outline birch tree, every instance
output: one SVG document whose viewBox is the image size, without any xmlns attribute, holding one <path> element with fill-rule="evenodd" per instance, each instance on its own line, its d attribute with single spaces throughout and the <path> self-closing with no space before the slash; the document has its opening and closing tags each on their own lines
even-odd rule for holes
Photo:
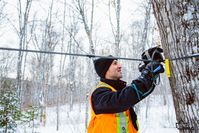
<svg viewBox="0 0 199 133">
<path fill-rule="evenodd" d="M 87 4 L 86 1 L 79 0 L 75 0 L 76 4 L 76 9 L 79 15 L 80 15 L 80 19 L 82 22 L 84 26 L 84 29 L 88 38 L 90 46 L 89 44 L 89 52 L 91 52 L 91 54 L 95 54 L 93 39 L 93 24 L 94 18 L 93 20 L 94 14 L 94 0 L 91 0 L 91 7 L 90 7 L 91 9 L 89 14 L 91 15 L 89 16 L 88 16 L 86 4 Z"/>
<path fill-rule="evenodd" d="M 63 75 L 64 71 L 63 73 L 64 68 L 65 58 L 63 60 L 63 56 L 61 56 L 60 61 L 59 71 L 58 82 L 58 86 L 57 101 L 56 106 L 57 110 L 56 108 L 57 114 L 57 122 L 56 127 L 57 131 L 59 130 L 60 116 L 60 90 L 62 86 L 62 81 Z M 63 16 L 62 31 L 61 46 L 61 52 L 63 52 L 64 48 L 65 34 L 65 30 L 66 14 L 66 0 L 64 0 L 63 8 L 64 6 Z"/>
<path fill-rule="evenodd" d="M 40 82 L 39 89 L 39 102 L 41 111 L 40 114 L 40 121 L 45 127 L 46 121 L 46 109 L 48 101 L 47 100 L 47 96 L 50 85 L 53 85 L 53 70 L 54 60 L 54 56 L 49 54 L 45 54 L 41 53 L 42 54 L 36 54 L 36 57 L 33 57 L 32 61 L 34 62 L 33 71 L 31 71 L 35 73 L 33 77 L 36 81 L 38 85 Z M 36 25 L 35 23 L 35 29 L 33 37 L 32 42 L 34 44 L 35 48 L 40 50 L 41 51 L 53 51 L 56 49 L 55 48 L 59 42 L 59 34 L 55 29 L 53 18 L 57 18 L 54 16 L 53 15 L 53 10 L 54 0 L 52 0 L 49 6 L 48 13 L 47 11 L 47 16 L 45 19 L 45 20 L 38 21 Z"/>
<path fill-rule="evenodd" d="M 199 4 L 198 0 L 152 0 L 153 7 L 154 13 L 159 29 L 161 40 L 164 50 L 165 57 L 169 59 L 182 57 L 194 54 L 199 53 L 199 36 L 198 29 L 199 31 L 198 25 L 199 21 L 198 20 L 198 15 L 199 17 L 198 10 Z M 191 133 L 189 132 L 195 133 L 199 132 L 199 71 L 199 61 L 198 57 L 196 58 L 190 58 L 174 60 L 170 60 L 171 77 L 169 79 L 172 92 L 175 109 L 177 122 L 175 126 L 179 129 L 180 133 Z"/>
<path fill-rule="evenodd" d="M 151 3 L 152 2 L 148 1 L 144 8 L 145 12 L 144 25 L 144 27 L 142 35 L 141 46 L 141 50 L 144 51 L 145 49 L 144 48 L 148 43 L 147 44 L 148 36 L 149 29 L 150 23 L 151 9 Z"/>
<path fill-rule="evenodd" d="M 79 49 L 81 44 L 78 42 L 77 35 L 79 31 L 79 27 L 78 20 L 75 16 L 75 14 L 74 10 L 69 9 L 68 13 L 69 11 L 70 22 L 67 27 L 67 31 L 69 35 L 68 46 L 67 44 L 67 49 L 69 53 L 77 53 L 78 51 L 78 47 Z M 77 82 L 73 80 L 76 79 L 75 74 L 78 68 L 76 65 L 77 63 L 77 57 L 73 56 L 70 56 L 69 59 L 69 61 L 67 73 L 68 77 L 67 78 L 69 82 L 68 87 L 71 90 L 67 90 L 69 91 L 70 112 L 71 111 L 73 110 L 73 106 L 75 97 L 75 93 L 74 95 L 76 89 L 74 88 L 78 88 L 77 86 Z"/>
<path fill-rule="evenodd" d="M 115 49 L 115 53 L 118 57 L 120 54 L 120 43 L 121 39 L 120 26 L 120 19 L 121 5 L 121 1 L 119 0 L 109 0 L 108 9 L 109 7 L 109 20 L 111 27 L 113 35 L 115 40 L 114 44 L 115 46 L 114 45 Z M 111 11 L 111 7 L 113 7 L 114 8 L 115 18 L 114 20 L 116 20 L 116 24 L 113 23 L 113 21 Z"/>
<path fill-rule="evenodd" d="M 76 2 L 76 10 L 77 10 L 80 17 L 80 19 L 84 26 L 84 29 L 88 38 L 89 42 L 89 53 L 93 54 L 94 56 L 95 54 L 95 52 L 93 40 L 93 28 L 94 16 L 94 12 L 95 0 L 91 0 L 90 11 L 90 13 L 87 13 L 87 8 L 86 3 L 88 2 L 80 0 L 75 0 Z M 88 82 L 87 82 L 89 88 L 88 87 L 88 91 L 87 94 L 89 94 L 92 86 L 94 85 L 88 83 L 89 82 L 93 80 L 95 78 L 92 76 L 94 72 L 92 70 L 94 69 L 90 69 L 92 64 L 92 60 L 89 60 L 88 63 L 88 67 L 87 72 L 89 76 L 88 77 Z M 87 95 L 86 97 L 86 112 L 85 117 L 86 115 L 85 122 L 85 129 L 87 128 L 88 118 L 88 110 L 89 106 L 88 108 L 89 97 Z M 86 14 L 90 14 L 90 16 L 89 16 Z"/>
<path fill-rule="evenodd" d="M 23 10 L 23 5 L 21 1 L 21 0 L 16 1 L 18 2 L 18 15 L 19 27 L 18 34 L 17 32 L 19 39 L 19 49 L 24 49 L 27 41 L 26 42 L 27 38 L 27 30 L 29 15 L 32 2 L 32 0 L 26 0 L 25 6 Z M 18 55 L 17 64 L 17 86 L 18 96 L 20 99 L 21 102 L 21 96 L 22 82 L 21 84 L 22 78 L 22 70 L 23 56 L 23 52 L 19 51 Z"/>
<path fill-rule="evenodd" d="M 1 25 L 2 21 L 6 16 L 5 11 L 4 13 L 4 9 L 7 3 L 3 0 L 0 0 L 0 23 Z"/>
</svg>

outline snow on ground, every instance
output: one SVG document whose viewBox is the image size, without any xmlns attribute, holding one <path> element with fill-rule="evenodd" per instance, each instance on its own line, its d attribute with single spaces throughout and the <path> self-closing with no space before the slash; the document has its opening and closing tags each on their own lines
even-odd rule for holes
<svg viewBox="0 0 199 133">
<path fill-rule="evenodd" d="M 149 99 L 148 102 L 143 102 L 139 103 L 140 108 L 139 109 L 138 113 L 138 117 L 140 129 L 139 133 L 179 133 L 177 129 L 175 127 L 175 116 L 174 109 L 172 103 L 167 103 L 167 105 L 161 105 L 163 104 L 159 102 L 155 102 L 153 101 L 162 98 L 157 96 L 151 100 Z M 81 109 L 78 104 L 74 106 L 73 111 L 70 112 L 69 106 L 63 105 L 65 106 L 61 106 L 60 111 L 60 126 L 58 132 L 56 129 L 56 122 L 57 118 L 56 113 L 56 107 L 53 107 L 47 108 L 47 122 L 45 127 L 41 126 L 42 125 L 37 124 L 37 126 L 34 130 L 34 133 L 84 133 L 86 132 L 85 127 L 85 105 L 81 105 Z M 33 133 L 33 129 L 31 128 L 19 127 L 17 133 Z M 146 116 L 147 114 L 147 118 L 146 120 Z"/>
<path fill-rule="evenodd" d="M 36 132 L 37 133 L 84 133 L 85 131 L 85 112 L 84 110 L 85 106 L 83 106 L 84 108 L 80 108 L 83 110 L 80 110 L 78 105 L 74 105 L 73 111 L 69 111 L 69 106 L 68 106 L 65 105 L 60 107 L 60 124 L 58 132 L 57 129 L 57 118 L 56 107 L 53 107 L 47 108 L 46 124 L 45 128 L 42 124 L 38 124 L 40 122 L 37 122 L 37 124 L 36 128 L 34 129 L 34 133 Z M 16 132 L 19 133 L 32 133 L 32 128 L 27 128 L 26 126 L 26 130 L 24 127 L 19 127 L 20 129 Z"/>
<path fill-rule="evenodd" d="M 162 96 L 158 96 L 152 95 L 147 101 L 139 103 L 141 106 L 138 112 L 138 118 L 140 126 L 140 133 L 179 133 L 179 132 L 175 127 L 176 120 L 174 107 L 173 106 L 172 97 L 170 96 L 168 96 L 167 103 L 165 106 L 163 103 L 163 98 Z M 144 104 L 146 105 L 141 105 Z M 147 115 L 147 119 L 146 117 Z"/>
</svg>

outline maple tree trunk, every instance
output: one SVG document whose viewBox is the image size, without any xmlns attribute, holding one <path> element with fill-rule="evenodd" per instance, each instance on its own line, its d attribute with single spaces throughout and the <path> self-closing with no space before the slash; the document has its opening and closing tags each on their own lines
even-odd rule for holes
<svg viewBox="0 0 199 133">
<path fill-rule="evenodd" d="M 169 79 L 173 97 L 176 114 L 177 121 L 176 126 L 179 129 L 180 133 L 199 133 L 199 59 L 198 57 L 182 59 L 175 60 L 171 60 L 175 58 L 182 57 L 198 53 L 199 51 L 199 35 L 198 31 L 199 27 L 198 16 L 199 16 L 198 12 L 199 2 L 198 0 L 152 0 L 152 2 L 154 13 L 159 29 L 161 40 L 162 45 L 164 50 L 165 58 L 170 59 L 171 77 Z"/>
</svg>

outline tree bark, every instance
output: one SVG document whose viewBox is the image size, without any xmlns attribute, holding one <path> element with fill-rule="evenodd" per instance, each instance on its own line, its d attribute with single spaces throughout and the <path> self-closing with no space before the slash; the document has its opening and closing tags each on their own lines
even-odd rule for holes
<svg viewBox="0 0 199 133">
<path fill-rule="evenodd" d="M 164 50 L 165 57 L 169 59 L 191 55 L 199 52 L 198 25 L 199 24 L 198 19 L 198 13 L 199 1 L 197 0 L 152 0 L 153 10 L 154 10 L 154 14 L 156 18 L 159 29 L 161 40 L 162 45 Z M 199 132 L 199 76 L 199 58 L 187 58 L 189 59 L 170 60 L 171 77 L 169 79 L 173 97 L 176 114 L 177 121 L 176 126 L 179 129 L 180 133 L 194 133 Z"/>
</svg>

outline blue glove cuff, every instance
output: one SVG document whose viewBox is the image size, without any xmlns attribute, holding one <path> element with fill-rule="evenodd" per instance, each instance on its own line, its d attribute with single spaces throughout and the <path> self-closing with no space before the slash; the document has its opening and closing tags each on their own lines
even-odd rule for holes
<svg viewBox="0 0 199 133">
<path fill-rule="evenodd" d="M 161 66 L 159 64 L 159 66 L 151 72 L 154 74 L 160 70 L 161 70 Z"/>
</svg>

